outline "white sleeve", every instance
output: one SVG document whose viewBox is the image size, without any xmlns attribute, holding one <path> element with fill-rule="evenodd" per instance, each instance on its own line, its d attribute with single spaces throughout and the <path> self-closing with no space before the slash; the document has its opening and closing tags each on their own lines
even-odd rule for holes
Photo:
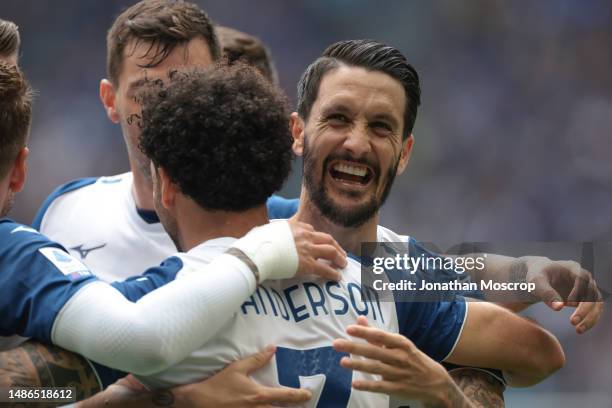
<svg viewBox="0 0 612 408">
<path fill-rule="evenodd" d="M 180 361 L 207 341 L 228 321 L 255 289 L 255 277 L 247 265 L 231 255 L 222 255 L 196 273 L 189 274 L 147 294 L 136 303 L 132 303 L 113 287 L 103 282 L 95 282 L 87 285 L 77 292 L 62 308 L 54 323 L 51 337 L 54 344 L 78 353 L 103 365 L 140 375 L 149 375 L 163 370 Z"/>
<path fill-rule="evenodd" d="M 269 278 L 290 277 L 296 273 L 298 262 L 297 253 L 290 228 L 274 223 L 256 229 L 255 234 L 265 241 L 264 246 L 251 234 L 231 245 L 247 255 L 246 263 L 231 254 L 224 254 L 198 269 L 196 273 L 189 273 L 148 294 L 135 303 L 130 302 L 121 293 L 111 286 L 102 282 L 94 282 L 82 288 L 61 309 L 54 323 L 51 336 L 53 343 L 107 366 L 139 375 L 149 375 L 163 370 L 177 363 L 212 338 L 225 323 L 229 321 L 242 304 L 256 289 L 256 272 Z M 279 264 L 291 268 L 289 272 L 278 268 Z"/>
</svg>

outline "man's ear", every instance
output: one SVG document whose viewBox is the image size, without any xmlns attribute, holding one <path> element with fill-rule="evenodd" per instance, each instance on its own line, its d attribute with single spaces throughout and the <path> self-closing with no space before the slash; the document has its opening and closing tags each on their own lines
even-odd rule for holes
<svg viewBox="0 0 612 408">
<path fill-rule="evenodd" d="M 116 90 L 113 85 L 110 81 L 106 79 L 102 79 L 100 83 L 100 98 L 109 119 L 114 123 L 119 123 L 120 119 L 119 115 L 116 109 Z"/>
<path fill-rule="evenodd" d="M 296 156 L 302 156 L 304 147 L 304 121 L 299 116 L 297 112 L 293 112 L 290 117 L 290 126 L 293 139 L 293 150 Z"/>
<path fill-rule="evenodd" d="M 177 188 L 176 184 L 172 181 L 166 172 L 163 168 L 159 167 L 157 170 L 157 183 L 159 183 L 160 202 L 165 209 L 170 209 L 174 207 L 177 193 Z"/>
<path fill-rule="evenodd" d="M 396 175 L 401 175 L 405 169 L 409 161 L 411 154 L 414 142 L 414 138 L 412 134 L 403 142 L 403 144 L 397 169 Z"/>
<path fill-rule="evenodd" d="M 27 158 L 29 154 L 29 150 L 27 147 L 23 147 L 19 152 L 15 160 L 15 163 L 10 175 L 9 182 L 9 188 L 13 193 L 17 193 L 21 191 L 25 184 L 27 176 Z"/>
</svg>

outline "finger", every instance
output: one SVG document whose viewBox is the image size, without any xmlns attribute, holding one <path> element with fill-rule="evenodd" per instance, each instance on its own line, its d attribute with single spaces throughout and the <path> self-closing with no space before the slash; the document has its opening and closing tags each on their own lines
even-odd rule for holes
<svg viewBox="0 0 612 408">
<path fill-rule="evenodd" d="M 339 251 L 335 246 L 328 244 L 316 244 L 311 247 L 311 253 L 315 259 L 321 259 L 330 261 L 334 265 L 339 268 L 344 268 L 347 262 L 346 257 L 343 252 Z"/>
<path fill-rule="evenodd" d="M 295 220 L 295 225 L 298 227 L 307 231 L 314 231 L 314 227 L 310 224 L 304 222 L 296 221 Z"/>
<path fill-rule="evenodd" d="M 322 278 L 334 281 L 338 281 L 342 279 L 341 273 L 332 267 L 328 264 L 324 262 L 312 261 L 307 269 L 308 273 L 322 277 Z"/>
<path fill-rule="evenodd" d="M 402 335 L 395 333 L 391 333 L 380 329 L 358 325 L 349 325 L 346 330 L 347 333 L 352 336 L 361 338 L 369 342 L 383 345 L 390 348 L 395 348 L 410 349 L 414 346 L 412 342 Z"/>
<path fill-rule="evenodd" d="M 357 323 L 359 325 L 365 327 L 370 327 L 369 323 L 366 317 L 364 316 L 358 316 Z M 382 344 L 371 341 L 368 341 L 368 343 L 378 346 L 384 347 L 384 345 Z"/>
<path fill-rule="evenodd" d="M 254 403 L 261 404 L 294 404 L 306 402 L 312 398 L 312 394 L 309 390 L 300 388 L 280 387 L 265 387 L 261 386 L 257 388 L 256 396 L 253 400 Z"/>
<path fill-rule="evenodd" d="M 384 380 L 380 381 L 359 380 L 355 380 L 352 384 L 355 389 L 363 391 L 367 391 L 371 392 L 389 394 L 395 394 L 401 391 L 401 385 L 393 382 Z"/>
<path fill-rule="evenodd" d="M 334 238 L 330 235 L 326 233 L 318 232 L 317 233 L 316 231 L 312 233 L 312 239 L 314 243 L 321 244 L 328 244 L 333 246 L 337 248 L 339 252 L 340 252 L 346 257 L 347 253 Z"/>
<path fill-rule="evenodd" d="M 576 274 L 573 287 L 568 296 L 568 302 L 580 302 L 586 300 L 587 295 L 590 284 L 591 278 L 590 274 L 586 270 L 582 270 Z"/>
<path fill-rule="evenodd" d="M 264 350 L 247 357 L 241 360 L 235 362 L 229 365 L 227 369 L 234 369 L 244 373 L 249 374 L 265 366 L 270 360 L 274 354 L 276 350 L 276 346 L 268 345 Z"/>
<path fill-rule="evenodd" d="M 603 302 L 582 302 L 585 303 L 590 303 L 592 306 L 591 310 L 587 313 L 584 319 L 577 325 L 576 330 L 578 334 L 582 334 L 591 329 L 599 320 L 603 311 Z"/>
<path fill-rule="evenodd" d="M 562 309 L 564 305 L 562 298 L 558 292 L 554 289 L 552 287 L 546 277 L 540 275 L 533 280 L 536 286 L 536 293 L 545 304 L 553 310 L 558 311 Z"/>
<path fill-rule="evenodd" d="M 406 376 L 405 371 L 399 368 L 384 363 L 380 361 L 368 359 L 354 359 L 347 357 L 343 357 L 340 361 L 340 365 L 344 368 L 362 372 L 380 375 L 387 379 L 395 380 L 400 379 Z"/>
<path fill-rule="evenodd" d="M 579 324 L 584 321 L 584 320 L 595 307 L 596 302 L 580 302 L 574 312 L 570 317 L 570 321 L 575 327 Z"/>
<path fill-rule="evenodd" d="M 390 349 L 370 344 L 353 342 L 345 339 L 335 339 L 332 343 L 333 348 L 337 351 L 364 357 L 398 367 L 404 367 L 408 366 L 412 363 L 408 358 L 404 358 L 403 353 L 399 350 Z"/>
</svg>

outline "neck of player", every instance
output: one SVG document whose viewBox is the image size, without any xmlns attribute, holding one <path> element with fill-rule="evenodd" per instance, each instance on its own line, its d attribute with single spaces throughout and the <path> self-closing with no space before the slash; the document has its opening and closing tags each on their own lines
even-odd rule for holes
<svg viewBox="0 0 612 408">
<path fill-rule="evenodd" d="M 134 164 L 131 167 L 133 178 L 132 192 L 136 207 L 140 209 L 153 211 L 154 209 L 152 181 L 145 176 Z"/>
<path fill-rule="evenodd" d="M 176 219 L 177 225 L 178 239 L 181 249 L 186 252 L 206 241 L 212 239 L 224 237 L 230 237 L 239 238 L 245 235 L 252 229 L 257 226 L 263 225 L 268 223 L 268 217 L 266 205 L 264 204 L 245 211 L 238 212 L 220 211 L 209 211 L 204 209 L 188 197 L 178 195 L 177 200 Z"/>
<path fill-rule="evenodd" d="M 364 242 L 373 242 L 377 241 L 377 229 L 379 217 L 378 213 L 360 226 L 356 227 L 346 227 L 336 224 L 327 218 L 323 216 L 318 208 L 309 198 L 306 188 L 302 187 L 302 192 L 300 198 L 300 203 L 297 214 L 294 217 L 298 220 L 312 225 L 315 230 L 329 234 L 348 252 L 358 256 L 361 256 L 361 244 Z"/>
</svg>

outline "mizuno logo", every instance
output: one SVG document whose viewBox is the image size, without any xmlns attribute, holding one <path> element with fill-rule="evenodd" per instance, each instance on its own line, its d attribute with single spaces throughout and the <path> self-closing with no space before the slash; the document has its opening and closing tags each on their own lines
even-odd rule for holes
<svg viewBox="0 0 612 408">
<path fill-rule="evenodd" d="M 106 246 L 106 242 L 104 244 L 97 246 L 89 248 L 84 248 L 84 244 L 79 245 L 74 247 L 71 247 L 70 250 L 73 250 L 78 252 L 81 258 L 81 259 L 85 259 L 90 252 L 100 249 Z"/>
</svg>

